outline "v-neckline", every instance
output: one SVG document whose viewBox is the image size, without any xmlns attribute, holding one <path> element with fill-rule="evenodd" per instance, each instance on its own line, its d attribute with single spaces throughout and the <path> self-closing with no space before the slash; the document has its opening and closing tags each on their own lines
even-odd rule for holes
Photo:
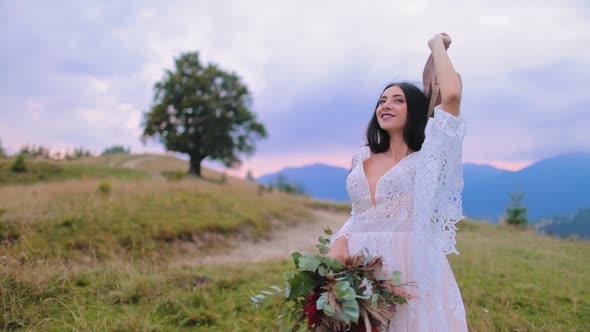
<svg viewBox="0 0 590 332">
<path fill-rule="evenodd" d="M 362 155 L 360 163 L 361 165 L 361 171 L 364 179 L 367 186 L 367 189 L 369 193 L 369 202 L 373 210 L 376 210 L 377 206 L 377 196 L 380 181 L 390 172 L 393 170 L 407 158 L 419 151 L 415 151 L 407 155 L 401 159 L 394 165 L 390 168 L 376 181 L 375 188 L 375 194 L 373 195 L 371 194 L 371 190 L 368 178 L 365 171 L 364 165 L 364 161 L 370 158 L 372 153 L 369 146 L 364 146 L 365 149 L 368 150 L 368 156 L 365 154 Z M 374 203 L 373 201 L 372 197 L 375 197 Z"/>
</svg>

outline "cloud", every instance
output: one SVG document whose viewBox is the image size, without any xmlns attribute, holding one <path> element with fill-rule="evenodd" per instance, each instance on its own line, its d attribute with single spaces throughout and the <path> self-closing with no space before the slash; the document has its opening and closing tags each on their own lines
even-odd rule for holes
<svg viewBox="0 0 590 332">
<path fill-rule="evenodd" d="M 4 145 L 15 149 L 28 142 L 63 147 L 79 145 L 100 149 L 113 144 L 130 145 L 135 152 L 142 149 L 139 139 L 142 112 L 148 109 L 152 99 L 152 86 L 181 52 L 199 50 L 203 60 L 218 63 L 222 68 L 238 72 L 253 92 L 255 110 L 270 132 L 269 140 L 259 143 L 258 153 L 237 172 L 244 174 L 247 167 L 256 166 L 255 175 L 290 164 L 284 153 L 314 156 L 326 162 L 341 159 L 346 165 L 351 151 L 360 144 L 377 95 L 387 82 L 397 80 L 420 81 L 422 68 L 428 54 L 427 40 L 436 32 L 446 31 L 454 38 L 449 53 L 456 69 L 463 76 L 464 92 L 462 108 L 469 123 L 465 146 L 465 160 L 511 163 L 520 163 L 586 147 L 590 137 L 587 130 L 588 118 L 582 111 L 589 101 L 585 94 L 590 84 L 589 36 L 590 24 L 589 5 L 583 1 L 564 1 L 558 5 L 550 1 L 464 1 L 459 3 L 446 1 L 417 1 L 410 3 L 383 1 L 365 3 L 336 1 L 283 3 L 269 1 L 167 2 L 77 2 L 60 8 L 48 3 L 5 2 L 1 4 L 0 41 L 5 51 L 0 57 L 0 104 L 0 134 Z"/>
</svg>

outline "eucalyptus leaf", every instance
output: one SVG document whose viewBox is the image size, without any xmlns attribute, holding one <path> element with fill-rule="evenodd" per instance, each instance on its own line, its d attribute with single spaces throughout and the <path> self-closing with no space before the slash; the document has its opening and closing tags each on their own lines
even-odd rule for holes
<svg viewBox="0 0 590 332">
<path fill-rule="evenodd" d="M 338 260 L 328 256 L 327 256 L 323 258 L 323 262 L 327 265 L 327 267 L 335 271 L 339 271 L 343 269 L 343 267 L 342 263 Z"/>
<path fill-rule="evenodd" d="M 347 301 L 356 301 L 356 294 L 354 290 L 350 285 L 351 284 L 347 281 L 339 281 L 334 285 L 333 289 L 335 293 L 337 300 L 342 302 Z"/>
<path fill-rule="evenodd" d="M 302 255 L 301 253 L 297 252 L 293 252 L 291 255 L 292 258 L 296 266 L 298 265 L 298 261 L 299 259 Z"/>
<path fill-rule="evenodd" d="M 271 288 L 277 291 L 277 292 L 281 292 L 282 291 L 281 288 L 275 285 L 269 287 Z"/>
<path fill-rule="evenodd" d="M 328 298 L 328 292 L 323 292 L 317 300 L 316 303 L 316 308 L 319 310 L 323 310 L 325 305 Z"/>
<path fill-rule="evenodd" d="M 320 264 L 320 260 L 314 255 L 307 253 L 306 253 L 301 257 L 299 257 L 298 262 L 298 266 L 300 269 L 315 272 Z"/>
<path fill-rule="evenodd" d="M 335 308 L 330 304 L 328 303 L 324 305 L 324 307 L 323 312 L 328 316 L 334 316 L 335 312 Z"/>
<path fill-rule="evenodd" d="M 333 232 L 329 226 L 326 226 L 324 229 L 324 233 L 328 235 L 332 235 L 333 233 Z"/>
<path fill-rule="evenodd" d="M 358 302 L 355 300 L 350 300 L 342 303 L 343 320 L 348 323 L 353 322 L 357 322 L 359 318 L 360 315 Z"/>
<path fill-rule="evenodd" d="M 321 255 L 325 255 L 329 253 L 330 248 L 327 245 L 321 244 L 316 245 Z"/>
</svg>

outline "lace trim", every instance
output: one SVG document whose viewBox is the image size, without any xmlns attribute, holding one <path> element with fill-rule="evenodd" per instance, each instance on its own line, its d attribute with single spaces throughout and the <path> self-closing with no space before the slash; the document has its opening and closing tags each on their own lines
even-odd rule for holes
<svg viewBox="0 0 590 332">
<path fill-rule="evenodd" d="M 426 137 L 423 147 L 423 163 L 429 163 L 439 166 L 438 178 L 430 180 L 438 184 L 433 198 L 434 208 L 431 220 L 435 239 L 437 240 L 438 249 L 444 254 L 459 253 L 456 248 L 456 223 L 465 218 L 462 212 L 462 193 L 464 186 L 462 160 L 462 149 L 464 137 L 466 133 L 466 122 L 462 112 L 457 117 L 437 107 L 434 110 L 435 117 L 431 127 L 427 129 Z"/>
</svg>

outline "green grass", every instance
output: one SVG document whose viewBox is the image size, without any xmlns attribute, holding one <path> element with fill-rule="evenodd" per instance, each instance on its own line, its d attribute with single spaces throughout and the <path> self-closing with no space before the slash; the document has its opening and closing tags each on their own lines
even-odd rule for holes
<svg viewBox="0 0 590 332">
<path fill-rule="evenodd" d="M 105 179 L 109 178 L 120 179 L 146 179 L 151 176 L 143 171 L 125 168 L 113 168 L 105 166 L 87 164 L 89 165 L 71 163 L 66 161 L 48 161 L 50 162 L 25 160 L 27 171 L 20 173 L 11 171 L 12 161 L 0 162 L 0 185 L 19 184 L 29 184 L 41 182 L 51 182 L 75 179 Z"/>
<path fill-rule="evenodd" d="M 239 235 L 242 240 L 259 238 L 265 236 L 274 220 L 285 223 L 305 222 L 310 220 L 312 216 L 308 209 L 295 197 L 281 193 L 257 195 L 255 185 L 238 190 L 231 186 L 191 178 L 179 181 L 109 181 L 110 191 L 104 192 L 104 183 L 95 180 L 77 181 L 22 187 L 7 187 L 0 191 L 0 240 L 5 240 L 0 248 L 10 255 L 18 255 L 25 260 L 103 260 L 123 255 L 135 258 L 147 258 L 185 254 L 191 250 L 205 253 L 218 247 L 227 246 L 231 237 Z"/>
<path fill-rule="evenodd" d="M 230 177 L 227 183 L 190 177 L 177 181 L 116 179 L 110 173 L 103 178 L 73 180 L 26 185 L 18 184 L 0 186 L 0 330 L 56 331 L 72 330 L 81 331 L 268 331 L 279 330 L 272 322 L 281 309 L 279 299 L 275 298 L 258 310 L 250 304 L 249 297 L 273 285 L 283 285 L 283 272 L 292 268 L 291 260 L 256 263 L 196 266 L 180 266 L 176 264 L 226 248 L 234 243 L 266 236 L 272 224 L 310 221 L 310 207 L 338 211 L 349 211 L 348 205 L 312 200 L 278 192 L 258 194 L 256 184 Z M 470 331 L 590 331 L 590 242 L 578 240 L 563 240 L 542 236 L 528 229 L 463 221 L 459 224 L 458 249 L 462 254 L 449 256 L 467 311 Z M 153 159 L 150 172 L 164 167 Z M 88 166 L 106 168 L 102 166 L 79 164 L 87 175 Z"/>
<path fill-rule="evenodd" d="M 250 303 L 249 296 L 254 295 L 251 291 L 265 288 L 272 282 L 284 286 L 279 276 L 291 266 L 283 262 L 272 262 L 256 264 L 239 264 L 221 267 L 211 266 L 169 268 L 160 265 L 117 262 L 100 267 L 88 268 L 80 272 L 71 272 L 46 266 L 36 268 L 36 278 L 0 273 L 0 289 L 2 293 L 3 316 L 0 316 L 0 326 L 10 329 L 19 327 L 47 331 L 79 330 L 90 331 L 126 331 L 130 330 L 151 331 L 271 331 L 273 319 L 280 312 L 278 296 L 267 303 L 275 305 L 257 309 Z"/>
<path fill-rule="evenodd" d="M 140 261 L 114 261 L 101 265 L 72 269 L 43 265 L 13 273 L 6 271 L 0 274 L 4 308 L 4 326 L 23 325 L 31 329 L 48 330 L 78 329 L 82 330 L 203 331 L 267 331 L 278 330 L 273 321 L 280 311 L 280 297 L 271 298 L 262 308 L 257 309 L 250 304 L 249 297 L 273 285 L 284 286 L 282 273 L 293 268 L 290 260 L 252 264 L 243 264 L 169 267 L 163 264 Z M 587 285 L 590 272 L 587 262 L 590 252 L 589 243 L 550 239 L 525 231 L 484 224 L 463 223 L 459 239 L 461 255 L 449 257 L 463 296 L 467 312 L 470 331 L 587 331 L 590 327 L 590 296 Z"/>
<path fill-rule="evenodd" d="M 590 243 L 577 240 L 561 240 L 540 235 L 531 230 L 522 230 L 504 225 L 499 225 L 464 223 L 459 232 L 458 248 L 460 255 L 448 256 L 462 291 L 472 329 L 482 331 L 590 331 L 590 268 L 588 259 L 590 255 Z"/>
</svg>

